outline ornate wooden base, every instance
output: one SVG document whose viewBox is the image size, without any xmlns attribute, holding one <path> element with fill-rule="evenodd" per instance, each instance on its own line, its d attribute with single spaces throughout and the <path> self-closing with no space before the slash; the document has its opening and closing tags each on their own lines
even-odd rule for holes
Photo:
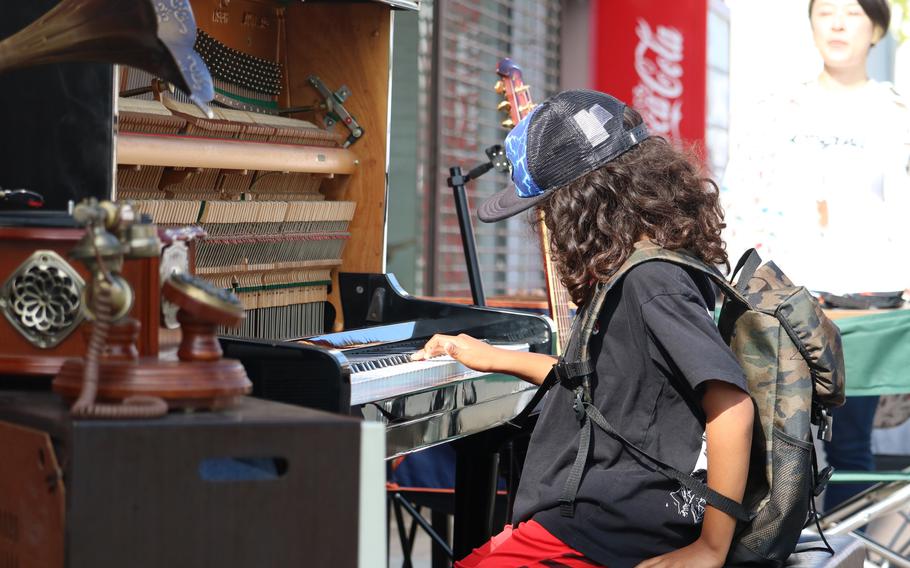
<svg viewBox="0 0 910 568">
<path fill-rule="evenodd" d="M 101 360 L 99 366 L 99 382 L 97 396 L 99 402 L 120 401 L 129 397 L 141 395 L 159 397 L 165 400 L 170 408 L 199 409 L 215 410 L 232 406 L 244 395 L 250 392 L 252 386 L 240 361 L 230 359 L 222 359 L 214 361 L 177 361 L 154 358 L 141 358 L 136 361 Z M 84 363 L 83 359 L 68 359 L 53 382 L 53 390 L 69 401 L 75 400 L 81 392 L 83 379 Z"/>
</svg>

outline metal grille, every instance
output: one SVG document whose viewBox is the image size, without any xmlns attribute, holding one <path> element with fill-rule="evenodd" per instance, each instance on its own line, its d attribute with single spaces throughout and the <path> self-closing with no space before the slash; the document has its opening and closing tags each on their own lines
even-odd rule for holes
<svg viewBox="0 0 910 568">
<path fill-rule="evenodd" d="M 485 160 L 484 148 L 503 142 L 507 131 L 499 124 L 504 117 L 496 108 L 501 98 L 494 91 L 496 63 L 508 55 L 522 68 L 525 83 L 530 85 L 533 100 L 540 100 L 557 92 L 559 83 L 560 0 L 432 0 L 421 4 L 419 71 L 422 96 L 419 101 L 421 154 L 418 169 L 418 190 L 424 209 L 420 257 L 418 291 L 439 296 L 470 296 L 462 245 L 451 189 L 446 186 L 449 166 L 460 166 L 466 171 Z M 486 295 L 545 296 L 545 287 L 538 238 L 525 215 L 487 226 L 473 218 L 481 273 Z M 506 175 L 492 172 L 466 186 L 470 205 L 473 212 L 482 199 L 511 185 Z"/>
</svg>

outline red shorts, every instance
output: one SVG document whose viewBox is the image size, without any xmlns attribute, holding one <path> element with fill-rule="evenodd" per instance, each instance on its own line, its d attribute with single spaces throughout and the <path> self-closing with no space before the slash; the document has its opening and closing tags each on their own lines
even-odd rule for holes
<svg viewBox="0 0 910 568">
<path fill-rule="evenodd" d="M 454 568 L 558 568 L 596 568 L 600 565 L 571 548 L 551 534 L 541 525 L 532 520 L 520 524 L 515 529 L 507 525 L 503 531 L 462 560 L 455 563 Z"/>
</svg>

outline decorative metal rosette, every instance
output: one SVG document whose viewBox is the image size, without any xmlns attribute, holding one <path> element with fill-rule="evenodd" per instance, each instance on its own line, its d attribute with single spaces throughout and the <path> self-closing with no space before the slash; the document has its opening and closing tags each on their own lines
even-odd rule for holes
<svg viewBox="0 0 910 568">
<path fill-rule="evenodd" d="M 85 283 L 78 273 L 56 252 L 40 249 L 19 266 L 8 278 L 0 291 L 0 309 L 16 330 L 32 344 L 40 348 L 52 348 L 61 342 L 80 324 L 84 317 L 81 295 Z"/>
</svg>

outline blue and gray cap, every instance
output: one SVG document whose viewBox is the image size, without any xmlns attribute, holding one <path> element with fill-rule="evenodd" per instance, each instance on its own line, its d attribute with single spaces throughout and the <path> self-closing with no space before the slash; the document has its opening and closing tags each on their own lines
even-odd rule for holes
<svg viewBox="0 0 910 568">
<path fill-rule="evenodd" d="M 590 90 L 571 90 L 560 93 L 540 104 L 517 124 L 508 135 L 505 142 L 505 151 L 511 165 L 512 177 L 515 187 L 501 191 L 482 203 L 478 210 L 478 218 L 487 223 L 507 218 L 531 207 L 547 196 L 549 191 L 559 188 L 602 166 L 650 136 L 644 123 L 629 129 L 624 128 L 623 115 L 626 105 L 610 95 Z"/>
</svg>

